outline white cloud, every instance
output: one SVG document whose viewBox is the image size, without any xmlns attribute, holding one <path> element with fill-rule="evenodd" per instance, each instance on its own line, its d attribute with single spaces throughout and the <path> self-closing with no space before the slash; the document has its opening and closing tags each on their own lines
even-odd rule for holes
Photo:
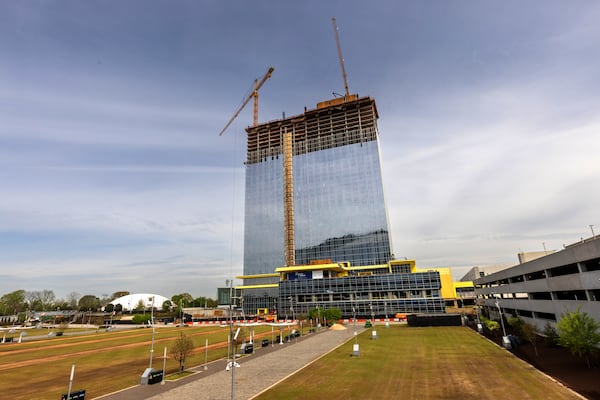
<svg viewBox="0 0 600 400">
<path fill-rule="evenodd" d="M 59 12 L 47 7 L 8 5 L 0 17 L 0 43 L 9 50 L 0 62 L 0 181 L 3 187 L 0 208 L 1 293 L 13 290 L 51 288 L 59 293 L 128 290 L 170 295 L 179 291 L 214 296 L 214 289 L 242 265 L 244 127 L 251 122 L 251 103 L 222 138 L 216 135 L 231 116 L 245 89 L 272 64 L 277 71 L 261 92 L 259 116 L 261 121 L 297 114 L 341 88 L 333 36 L 329 18 L 315 15 L 303 4 L 234 7 L 183 5 L 177 7 L 145 6 L 140 15 L 121 11 L 108 18 L 93 2 L 85 7 L 67 7 Z M 376 98 L 379 109 L 384 178 L 396 256 L 414 257 L 421 266 L 462 266 L 511 262 L 520 249 L 558 248 L 589 234 L 588 224 L 600 224 L 595 206 L 600 199 L 600 165 L 596 162 L 600 130 L 597 36 L 599 7 L 551 3 L 464 4 L 441 8 L 418 4 L 387 2 L 374 9 L 371 4 L 352 2 L 348 5 L 319 5 L 338 17 L 351 89 Z"/>
</svg>

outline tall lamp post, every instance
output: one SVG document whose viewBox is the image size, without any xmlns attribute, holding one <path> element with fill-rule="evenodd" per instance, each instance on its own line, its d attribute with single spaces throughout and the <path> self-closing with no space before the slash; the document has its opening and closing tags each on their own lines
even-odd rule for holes
<svg viewBox="0 0 600 400">
<path fill-rule="evenodd" d="M 352 309 L 353 313 L 354 332 L 355 342 L 353 346 L 352 356 L 356 356 L 356 357 L 360 356 L 360 348 L 358 343 L 356 327 L 356 309 L 353 305 Z"/>
<path fill-rule="evenodd" d="M 290 296 L 288 299 L 290 300 L 290 309 L 292 316 L 292 320 L 295 321 L 295 314 L 293 306 L 293 297 Z"/>
<path fill-rule="evenodd" d="M 152 361 L 154 349 L 155 331 L 154 321 L 153 317 L 154 303 L 154 296 L 150 299 L 152 300 L 151 307 L 151 317 L 150 322 L 152 326 L 152 336 L 150 354 L 149 368 L 152 368 Z M 163 373 L 164 375 L 164 370 Z"/>
<path fill-rule="evenodd" d="M 231 377 L 231 399 L 234 400 L 235 398 L 235 369 L 237 365 L 235 361 L 235 354 L 236 348 L 235 342 L 237 334 L 234 337 L 233 328 L 233 302 L 234 298 L 233 293 L 233 280 L 226 280 L 226 285 L 229 286 L 230 291 L 229 308 L 229 328 L 231 355 L 231 361 L 228 365 L 228 369 L 231 369 L 232 374 Z M 238 330 L 239 333 L 239 327 Z"/>
<path fill-rule="evenodd" d="M 320 325 L 321 327 L 320 320 L 320 313 L 319 304 L 317 304 L 317 324 L 316 328 L 318 332 Z"/>
<path fill-rule="evenodd" d="M 385 318 L 385 324 L 386 328 L 389 328 L 389 321 L 387 307 L 387 302 L 384 302 Z"/>
<path fill-rule="evenodd" d="M 511 347 L 510 340 L 506 334 L 505 326 L 504 323 L 502 310 L 499 301 L 496 301 L 495 304 L 498 309 L 501 322 L 501 324 L 503 332 L 503 337 L 502 339 L 503 347 L 510 349 Z"/>
<path fill-rule="evenodd" d="M 360 356 L 360 348 L 358 342 L 357 332 L 356 327 L 356 305 L 357 296 L 355 291 L 352 295 L 352 300 L 354 303 L 353 305 L 352 303 L 353 321 L 354 332 L 353 332 L 355 340 L 353 345 L 353 349 L 352 356 L 356 356 L 356 357 Z"/>
</svg>

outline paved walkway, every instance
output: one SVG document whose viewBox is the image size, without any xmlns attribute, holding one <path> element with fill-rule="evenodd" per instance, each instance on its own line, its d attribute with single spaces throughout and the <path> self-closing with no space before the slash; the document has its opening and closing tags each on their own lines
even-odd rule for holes
<svg viewBox="0 0 600 400">
<path fill-rule="evenodd" d="M 296 339 L 292 339 L 291 343 L 278 344 L 264 348 L 256 347 L 254 354 L 239 358 L 240 367 L 235 370 L 235 399 L 239 400 L 252 398 L 261 392 L 351 339 L 353 335 L 353 329 L 335 330 L 330 329 Z M 137 386 L 115 393 L 100 397 L 104 400 L 165 400 L 175 398 L 185 400 L 189 399 L 200 400 L 223 400 L 232 398 L 231 389 L 232 373 L 225 370 L 226 360 L 219 360 L 209 364 L 208 369 L 204 370 L 202 366 L 196 368 L 197 374 L 173 382 L 168 381 L 163 384 Z M 352 353 L 352 345 L 348 344 L 348 355 Z"/>
</svg>

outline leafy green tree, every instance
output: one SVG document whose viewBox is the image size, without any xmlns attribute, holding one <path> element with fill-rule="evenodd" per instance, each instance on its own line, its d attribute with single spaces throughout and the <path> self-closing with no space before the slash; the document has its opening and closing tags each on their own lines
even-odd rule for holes
<svg viewBox="0 0 600 400">
<path fill-rule="evenodd" d="M 328 321 L 335 322 L 340 320 L 342 315 L 341 310 L 337 308 L 331 308 L 323 311 L 323 317 Z"/>
<path fill-rule="evenodd" d="M 487 319 L 484 322 L 487 329 L 494 334 L 500 329 L 500 323 L 496 321 Z"/>
<path fill-rule="evenodd" d="M 29 303 L 29 309 L 33 311 L 42 311 L 44 310 L 42 302 L 38 299 L 35 299 Z"/>
<path fill-rule="evenodd" d="M 542 332 L 544 336 L 544 341 L 546 345 L 551 347 L 556 345 L 559 336 L 554 326 L 548 322 L 547 321 Z"/>
<path fill-rule="evenodd" d="M 195 307 L 206 307 L 210 308 L 218 306 L 217 305 L 217 301 L 213 299 L 208 297 L 201 296 L 193 300 L 192 305 Z"/>
<path fill-rule="evenodd" d="M 184 372 L 185 366 L 185 360 L 188 355 L 192 353 L 194 346 L 192 339 L 180 332 L 180 337 L 176 339 L 176 340 L 170 351 L 173 358 L 179 362 L 179 370 Z"/>
<path fill-rule="evenodd" d="M 177 294 L 172 296 L 171 301 L 175 304 L 182 307 L 188 307 L 192 305 L 194 300 L 190 293 L 183 293 L 181 294 Z"/>
<path fill-rule="evenodd" d="M 149 314 L 135 314 L 132 319 L 133 323 L 138 324 L 146 324 L 150 321 L 151 317 L 151 315 Z"/>
<path fill-rule="evenodd" d="M 2 311 L 1 315 L 17 313 L 25 309 L 25 301 L 26 297 L 25 294 L 25 290 L 17 290 L 10 293 L 5 294 L 0 297 L 0 307 Z"/>
<path fill-rule="evenodd" d="M 600 324 L 586 313 L 581 311 L 579 306 L 575 312 L 567 311 L 562 317 L 557 324 L 559 333 L 558 344 L 569 349 L 572 354 L 585 358 L 588 368 L 591 368 L 589 356 L 596 350 L 596 346 L 600 341 L 600 334 L 598 331 L 600 328 Z"/>
<path fill-rule="evenodd" d="M 114 304 L 110 303 L 105 306 L 104 311 L 107 312 L 112 313 L 114 310 Z"/>
<path fill-rule="evenodd" d="M 112 301 L 113 300 L 130 294 L 130 292 L 128 291 L 119 291 L 115 292 L 110 296 Z"/>
<path fill-rule="evenodd" d="M 165 300 L 162 305 L 162 309 L 165 313 L 166 312 L 170 311 L 172 306 L 173 306 L 172 302 L 169 300 Z"/>
<path fill-rule="evenodd" d="M 95 311 L 100 307 L 100 299 L 93 295 L 84 295 L 84 296 L 80 298 L 78 302 L 79 310 L 84 311 L 90 310 Z"/>
<path fill-rule="evenodd" d="M 70 309 L 70 305 L 67 301 L 62 299 L 59 299 L 55 301 L 53 307 L 55 309 L 66 310 Z"/>
</svg>

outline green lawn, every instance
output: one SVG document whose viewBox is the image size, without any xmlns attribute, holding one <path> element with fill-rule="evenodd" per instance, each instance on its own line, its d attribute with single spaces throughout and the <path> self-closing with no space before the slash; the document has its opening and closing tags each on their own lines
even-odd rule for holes
<svg viewBox="0 0 600 400">
<path fill-rule="evenodd" d="M 86 389 L 86 397 L 92 398 L 134 385 L 139 384 L 140 375 L 149 364 L 152 335 L 152 330 L 148 328 L 123 331 L 104 332 L 104 330 L 84 336 L 64 336 L 23 343 L 7 343 L 0 345 L 0 380 L 4 397 L 18 400 L 59 399 L 62 393 L 67 393 L 71 366 L 75 364 L 75 377 L 72 390 Z M 163 366 L 163 351 L 171 345 L 181 332 L 191 337 L 195 345 L 195 353 L 187 358 L 186 368 L 204 364 L 205 358 L 205 346 L 207 338 L 209 342 L 208 361 L 226 357 L 228 329 L 217 326 L 168 328 L 155 329 L 153 367 L 161 370 Z M 178 362 L 170 358 L 168 353 L 166 367 L 167 373 L 177 372 Z M 256 327 L 256 334 L 270 332 L 270 327 Z"/>
<path fill-rule="evenodd" d="M 359 336 L 360 357 L 351 357 L 353 340 L 345 344 L 256 398 L 257 400 L 286 399 L 409 399 L 574 399 L 579 398 L 508 352 L 491 343 L 470 329 L 459 327 L 442 327 L 414 328 L 403 326 L 392 326 L 388 328 L 377 326 L 378 340 L 372 340 L 370 329 Z"/>
</svg>

